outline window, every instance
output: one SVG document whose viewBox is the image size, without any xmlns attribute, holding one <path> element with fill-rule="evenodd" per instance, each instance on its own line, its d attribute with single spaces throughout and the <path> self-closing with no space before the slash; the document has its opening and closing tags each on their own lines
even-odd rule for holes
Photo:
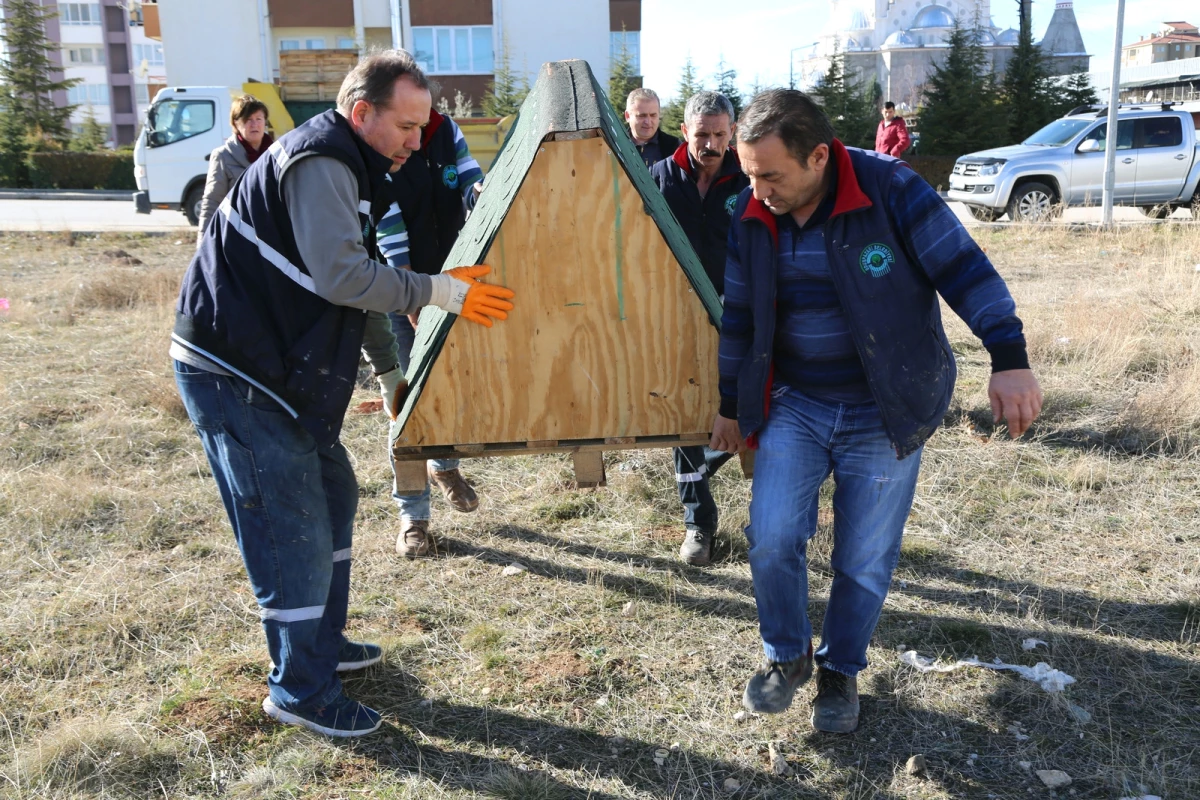
<svg viewBox="0 0 1200 800">
<path fill-rule="evenodd" d="M 1183 143 L 1183 134 L 1181 121 L 1179 117 L 1160 117 L 1158 118 L 1147 118 L 1138 121 L 1140 130 L 1139 148 L 1178 147 Z"/>
<path fill-rule="evenodd" d="M 299 40 L 280 40 L 279 45 L 279 51 L 289 51 L 301 49 Z"/>
<path fill-rule="evenodd" d="M 149 104 L 149 88 L 147 84 L 137 83 L 139 84 L 135 84 L 135 97 L 136 103 L 140 106 L 144 106 Z"/>
<path fill-rule="evenodd" d="M 324 49 L 325 46 L 323 38 L 306 39 L 305 42 L 306 49 L 312 50 L 319 49 Z"/>
<path fill-rule="evenodd" d="M 623 47 L 626 51 L 631 63 L 634 74 L 640 74 L 640 31 L 611 31 L 610 36 L 610 61 L 615 63 Z"/>
<path fill-rule="evenodd" d="M 133 44 L 134 66 L 140 66 L 144 60 L 149 66 L 161 66 L 164 64 L 162 44 Z"/>
<path fill-rule="evenodd" d="M 453 26 L 449 27 L 414 27 L 413 32 L 414 56 L 426 72 L 434 74 L 492 74 L 494 58 L 491 26 Z"/>
<path fill-rule="evenodd" d="M 78 84 L 69 88 L 67 92 L 69 105 L 90 105 L 97 106 L 109 104 L 109 88 L 107 84 Z"/>
<path fill-rule="evenodd" d="M 207 132 L 213 128 L 215 123 L 215 104 L 210 101 L 170 99 L 156 104 L 147 112 L 147 123 L 150 130 L 147 137 L 147 144 L 151 147 L 160 147 Z"/>
<path fill-rule="evenodd" d="M 1118 122 L 1118 142 L 1117 151 L 1132 149 L 1134 140 L 1134 120 L 1123 120 Z M 1087 134 L 1081 143 L 1095 139 L 1099 144 L 1097 152 L 1103 152 L 1106 148 L 1107 123 L 1103 123 Z"/>
<path fill-rule="evenodd" d="M 356 49 L 357 47 L 355 40 L 350 37 L 338 37 L 337 42 L 337 49 Z"/>
<path fill-rule="evenodd" d="M 101 21 L 100 3 L 59 3 L 59 17 L 61 25 L 99 25 Z"/>
<path fill-rule="evenodd" d="M 70 65 L 79 65 L 84 66 L 105 64 L 105 52 L 103 48 L 82 47 L 75 47 L 67 49 L 67 63 Z"/>
</svg>

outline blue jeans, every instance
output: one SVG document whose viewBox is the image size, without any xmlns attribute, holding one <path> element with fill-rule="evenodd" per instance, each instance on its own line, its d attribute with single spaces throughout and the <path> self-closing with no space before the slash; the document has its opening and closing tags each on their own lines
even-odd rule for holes
<svg viewBox="0 0 1200 800">
<path fill-rule="evenodd" d="M 746 537 L 750 544 L 749 557 L 765 654 L 771 661 L 786 662 L 808 654 L 813 631 L 808 617 L 807 542 L 816 532 L 819 489 L 831 472 L 836 483 L 833 499 L 834 541 L 831 564 L 834 575 L 823 624 L 822 643 L 814 658 L 821 667 L 853 676 L 867 667 L 866 648 L 877 624 L 898 558 L 903 530 L 914 497 L 921 452 L 898 461 L 875 403 L 849 405 L 823 401 L 790 389 L 773 397 L 767 420 L 759 435 Z"/>
<path fill-rule="evenodd" d="M 271 659 L 276 666 L 268 678 L 270 700 L 283 709 L 319 708 L 330 703 L 342 690 L 336 671 L 347 615 L 353 523 L 358 501 L 358 486 L 343 445 L 321 447 L 279 404 L 240 378 L 213 374 L 175 361 L 175 377 L 185 408 L 201 439 L 240 550 L 259 608 Z"/>
<path fill-rule="evenodd" d="M 394 480 L 392 496 L 398 507 L 402 520 L 419 520 L 428 521 L 431 517 L 431 488 L 427 479 L 423 492 L 417 495 L 401 495 L 396 490 L 396 485 Z M 410 355 L 415 339 L 415 331 L 407 317 L 393 312 L 389 316 L 392 323 L 392 328 L 397 340 L 400 369 L 407 372 L 410 362 Z M 439 472 L 458 469 L 460 463 L 459 459 L 435 459 L 428 462 L 432 469 Z M 389 446 L 387 456 L 388 462 L 394 466 Z"/>
<path fill-rule="evenodd" d="M 729 453 L 713 450 L 704 444 L 674 448 L 673 454 L 678 492 L 684 508 L 684 522 L 686 530 L 697 530 L 715 534 L 718 526 L 718 510 L 709 487 L 709 478 L 733 456 Z"/>
</svg>

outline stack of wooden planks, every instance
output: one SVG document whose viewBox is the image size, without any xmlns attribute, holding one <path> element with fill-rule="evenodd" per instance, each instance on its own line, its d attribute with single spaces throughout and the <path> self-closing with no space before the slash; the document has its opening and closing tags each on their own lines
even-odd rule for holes
<svg viewBox="0 0 1200 800">
<path fill-rule="evenodd" d="M 284 51 L 280 53 L 280 92 L 284 101 L 336 101 L 337 94 L 346 75 L 360 60 L 356 50 L 322 50 L 300 50 Z"/>
</svg>

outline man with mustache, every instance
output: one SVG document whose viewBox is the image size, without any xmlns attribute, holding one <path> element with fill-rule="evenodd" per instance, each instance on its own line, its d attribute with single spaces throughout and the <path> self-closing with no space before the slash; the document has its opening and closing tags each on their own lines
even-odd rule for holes
<svg viewBox="0 0 1200 800">
<path fill-rule="evenodd" d="M 795 691 L 819 668 L 811 721 L 817 731 L 847 733 L 857 729 L 860 709 L 856 675 L 867 667 L 867 649 L 887 595 L 915 491 L 923 446 L 943 420 L 955 386 L 955 360 L 941 323 L 939 295 L 967 324 L 991 357 L 988 393 L 995 421 L 1006 418 L 1011 437 L 1019 437 L 1039 415 L 1043 396 L 1028 361 L 1022 324 L 1003 279 L 936 191 L 901 161 L 841 144 L 822 108 L 800 91 L 775 89 L 758 94 L 742 116 L 737 152 L 752 186 L 739 197 L 731 226 L 719 358 L 721 409 L 715 421 L 711 447 L 731 453 L 757 448 L 747 541 L 765 660 L 744 690 L 743 704 L 754 713 L 781 713 L 790 707 Z M 815 649 L 809 620 L 806 545 L 816 531 L 819 490 L 830 474 L 834 477 L 832 579 L 822 627 L 822 647 Z"/>
<path fill-rule="evenodd" d="M 338 674 L 380 661 L 381 648 L 346 639 L 352 534 L 359 490 L 347 452 L 338 437 L 356 383 L 361 348 L 377 376 L 387 409 L 393 418 L 404 386 L 387 312 L 410 313 L 431 304 L 488 327 L 512 308 L 511 291 L 474 280 L 488 272 L 487 266 L 461 267 L 433 277 L 400 270 L 374 260 L 376 234 L 371 205 L 388 173 L 398 171 L 417 148 L 432 105 L 428 80 L 409 53 L 392 49 L 365 58 L 344 78 L 336 106 L 286 134 L 248 168 L 208 225 L 182 283 L 170 351 L 183 404 L 201 439 L 255 593 L 272 663 L 263 710 L 274 719 L 336 737 L 361 736 L 380 728 L 380 714 L 345 695 Z"/>
<path fill-rule="evenodd" d="M 728 232 L 738 195 L 749 183 L 730 144 L 736 130 L 735 110 L 727 97 L 714 91 L 702 91 L 688 99 L 681 129 L 685 140 L 670 157 L 656 163 L 651 170 L 652 176 L 699 257 L 707 275 L 719 295 L 723 295 Z M 680 558 L 687 563 L 700 566 L 709 564 L 718 523 L 717 508 L 708 484 L 709 476 L 730 458 L 731 454 L 699 445 L 675 448 L 674 457 L 677 486 L 684 509 L 685 537 L 680 549 Z"/>
</svg>

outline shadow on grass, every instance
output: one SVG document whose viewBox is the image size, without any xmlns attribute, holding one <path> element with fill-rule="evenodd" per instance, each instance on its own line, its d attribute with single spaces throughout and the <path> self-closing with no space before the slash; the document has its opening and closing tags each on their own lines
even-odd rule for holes
<svg viewBox="0 0 1200 800">
<path fill-rule="evenodd" d="M 557 563 L 551 560 L 532 558 L 528 553 L 516 553 L 445 537 L 441 537 L 441 547 L 444 552 L 462 556 L 471 556 L 483 562 L 502 567 L 517 561 L 526 566 L 530 573 L 549 579 L 566 581 L 582 585 L 594 584 L 632 599 L 668 604 L 702 616 L 721 616 L 732 620 L 757 622 L 757 610 L 753 602 L 725 597 L 702 597 L 680 591 L 674 586 L 634 576 L 603 574 L 597 575 L 596 571 Z M 572 545 L 542 534 L 509 527 L 506 531 L 520 531 L 521 535 L 512 538 L 534 537 L 584 555 L 604 553 L 582 545 Z M 687 580 L 713 586 L 726 583 L 720 576 L 708 576 L 703 580 L 697 580 L 695 575 L 701 571 L 688 568 Z M 617 553 L 609 553 L 611 560 L 625 562 Z M 670 562 L 676 573 L 683 569 L 682 565 Z M 628 554 L 631 559 L 638 557 Z"/>
</svg>

